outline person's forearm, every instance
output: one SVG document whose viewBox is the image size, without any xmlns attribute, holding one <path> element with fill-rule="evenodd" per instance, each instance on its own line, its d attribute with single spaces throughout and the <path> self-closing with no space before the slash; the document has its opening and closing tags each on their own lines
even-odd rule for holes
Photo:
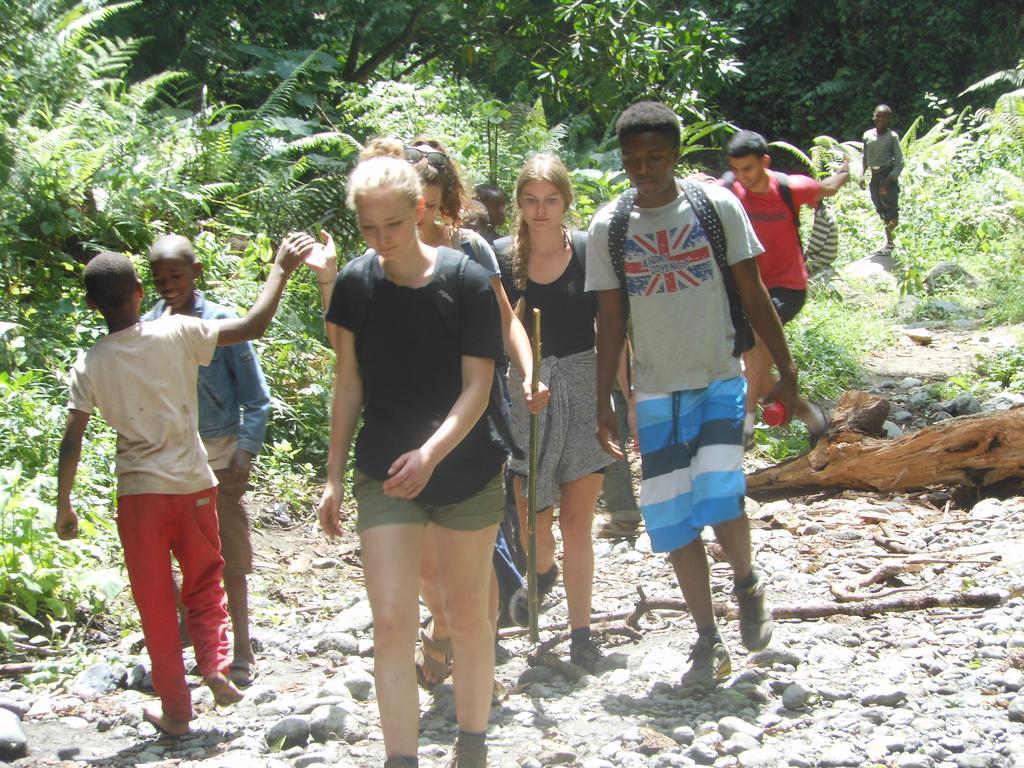
<svg viewBox="0 0 1024 768">
<path fill-rule="evenodd" d="M 353 384 L 336 379 L 332 399 L 332 411 L 328 452 L 327 484 L 340 484 L 345 475 L 353 436 L 362 406 L 362 390 L 361 383 Z"/>
<path fill-rule="evenodd" d="M 623 351 L 626 335 L 626 326 L 622 295 L 619 289 L 601 291 L 599 295 L 599 311 L 597 321 L 597 399 L 600 404 L 609 401 Z"/>
<path fill-rule="evenodd" d="M 57 477 L 57 493 L 58 505 L 69 502 L 81 455 L 81 440 L 76 440 L 66 436 L 62 439 L 59 449 Z"/>
<path fill-rule="evenodd" d="M 473 371 L 467 375 L 467 365 L 464 357 L 462 391 L 440 426 L 425 442 L 421 448 L 428 455 L 435 466 L 441 461 L 462 441 L 485 412 L 488 404 L 493 377 L 494 364 L 493 360 L 486 360 L 489 365 L 470 363 Z M 484 358 L 472 358 L 473 361 L 484 361 Z"/>
<path fill-rule="evenodd" d="M 251 340 L 262 337 L 275 314 L 290 274 L 276 263 L 271 268 L 266 282 L 260 295 L 250 310 L 243 318 L 221 321 L 218 341 L 218 345 L 222 346 Z"/>
<path fill-rule="evenodd" d="M 532 349 L 529 337 L 522 323 L 513 313 L 506 330 L 505 341 L 505 348 L 510 360 L 522 377 L 523 381 L 530 382 L 532 377 L 533 361 Z"/>
<path fill-rule="evenodd" d="M 335 280 L 326 280 L 319 279 L 319 290 L 321 298 L 323 310 L 326 312 L 330 305 L 331 298 L 334 288 Z"/>
<path fill-rule="evenodd" d="M 532 351 L 529 337 L 522 323 L 515 313 L 513 309 L 499 277 L 492 277 L 490 281 L 498 303 L 501 319 L 504 349 L 510 361 L 525 381 L 529 382 L 532 374 Z"/>
<path fill-rule="evenodd" d="M 620 359 L 617 374 L 617 383 L 620 390 L 627 399 L 632 396 L 632 371 L 630 370 L 631 362 L 631 351 L 628 337 L 624 343 Z"/>
<path fill-rule="evenodd" d="M 841 170 L 821 181 L 821 187 L 822 197 L 829 197 L 835 195 L 842 186 L 847 183 L 849 176 L 848 170 Z"/>
<path fill-rule="evenodd" d="M 796 376 L 796 369 L 779 319 L 767 291 L 758 277 L 756 284 L 740 285 L 739 280 L 736 284 L 740 287 L 743 306 L 752 327 L 771 355 L 781 378 L 790 378 Z"/>
</svg>

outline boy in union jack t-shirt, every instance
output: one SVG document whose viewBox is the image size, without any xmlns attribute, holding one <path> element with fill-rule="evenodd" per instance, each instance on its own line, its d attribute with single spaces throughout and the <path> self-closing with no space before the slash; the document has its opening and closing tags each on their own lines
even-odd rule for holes
<svg viewBox="0 0 1024 768">
<path fill-rule="evenodd" d="M 637 192 L 626 231 L 625 272 L 636 362 L 635 403 L 638 440 L 642 457 L 641 508 L 654 550 L 668 553 L 699 634 L 683 685 L 712 685 L 732 672 L 729 656 L 715 623 L 707 560 L 701 535 L 704 526 L 712 525 L 734 571 L 742 641 L 751 650 L 760 650 L 771 641 L 772 625 L 761 574 L 753 568 L 748 521 L 743 511 L 745 482 L 742 470 L 745 384 L 738 358 L 732 356 L 734 333 L 724 281 L 706 235 L 674 175 L 680 144 L 679 118 L 668 106 L 654 102 L 641 102 L 628 107 L 615 125 L 625 170 Z M 776 313 L 759 276 L 755 257 L 763 250 L 737 198 L 718 185 L 704 185 L 704 194 L 720 219 L 727 244 L 725 258 L 750 322 L 773 356 L 781 378 L 769 396 L 792 410 L 797 395 L 797 374 Z M 615 417 L 610 404 L 611 389 L 625 336 L 626 303 L 609 254 L 609 229 L 617 203 L 612 201 L 597 213 L 590 227 L 586 287 L 599 295 L 597 408 L 599 439 L 611 455 L 619 456 Z"/>
</svg>

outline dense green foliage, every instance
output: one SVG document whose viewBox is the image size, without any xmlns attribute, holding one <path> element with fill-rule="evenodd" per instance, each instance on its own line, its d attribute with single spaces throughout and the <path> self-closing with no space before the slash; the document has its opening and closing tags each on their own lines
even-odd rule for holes
<svg viewBox="0 0 1024 768">
<path fill-rule="evenodd" d="M 60 544 L 52 532 L 56 451 L 65 417 L 66 371 L 77 353 L 103 333 L 101 319 L 84 308 L 79 278 L 84 260 L 101 248 L 131 252 L 148 287 L 144 250 L 158 235 L 174 231 L 191 237 L 205 266 L 203 287 L 219 300 L 245 310 L 255 297 L 279 236 L 292 228 L 332 230 L 345 257 L 362 248 L 343 201 L 345 176 L 362 141 L 373 135 L 431 133 L 446 142 L 472 184 L 493 178 L 509 189 L 523 158 L 540 149 L 560 151 L 573 169 L 578 224 L 624 187 L 618 158 L 606 139 L 617 109 L 640 94 L 658 93 L 685 113 L 684 156 L 718 141 L 723 119 L 746 122 L 733 89 L 762 77 L 749 41 L 791 13 L 817 20 L 819 4 L 783 3 L 771 15 L 763 3 L 725 3 L 731 21 L 664 2 L 499 0 L 492 4 L 342 1 L 327 9 L 301 0 L 266 7 L 237 2 L 78 3 L 14 0 L 0 29 L 0 607 L 0 644 L 16 623 L 50 631 L 95 612 L 123 586 L 114 530 L 113 436 L 99 418 L 92 423 L 75 491 L 84 539 Z M 1024 116 L 1016 69 L 977 94 L 993 110 L 948 115 L 940 103 L 922 123 L 905 122 L 905 206 L 895 259 L 902 292 L 923 297 L 915 313 L 936 312 L 928 298 L 952 298 L 994 322 L 1024 320 Z M 269 334 L 256 345 L 274 395 L 274 416 L 253 484 L 263 496 L 304 513 L 325 463 L 331 357 L 325 345 L 315 280 L 303 272 L 295 277 Z M 885 320 L 897 311 L 897 293 L 866 311 L 860 299 L 822 285 L 790 334 L 808 394 L 827 399 L 859 381 L 861 355 L 885 341 Z M 841 264 L 866 256 L 881 239 L 881 228 L 864 194 L 851 183 L 835 199 L 842 235 Z M 939 260 L 958 260 L 981 281 L 975 290 L 951 283 L 926 297 L 923 274 Z M 835 110 L 812 99 L 798 103 L 803 122 L 790 139 L 822 127 L 846 138 Z M 951 100 L 966 83 L 934 74 L 935 81 L 906 81 L 909 106 L 931 87 Z M 780 438 L 758 434 L 763 451 L 776 457 L 803 448 L 796 428 Z M 817 42 L 784 56 L 765 44 L 784 74 L 819 49 Z M 820 172 L 838 143 L 822 136 L 806 158 Z M 1019 367 L 991 365 L 989 377 L 1019 389 Z M 766 22 L 738 31 L 743 9 Z M 763 110 L 781 132 L 792 117 Z M 842 144 L 857 166 L 857 143 Z M 833 76 L 817 71 L 810 89 Z M 779 94 L 795 84 L 779 74 Z M 867 43 L 850 40 L 859 57 Z"/>
</svg>

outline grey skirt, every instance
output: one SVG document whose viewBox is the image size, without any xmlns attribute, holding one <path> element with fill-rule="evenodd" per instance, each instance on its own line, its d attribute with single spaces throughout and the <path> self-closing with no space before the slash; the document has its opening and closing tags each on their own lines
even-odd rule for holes
<svg viewBox="0 0 1024 768">
<path fill-rule="evenodd" d="M 592 349 L 565 357 L 544 357 L 541 366 L 541 380 L 547 384 L 550 392 L 550 403 L 539 415 L 539 444 L 536 486 L 538 511 L 554 505 L 558 499 L 561 486 L 602 469 L 612 463 L 613 459 L 601 447 L 596 437 L 596 354 Z M 509 374 L 509 387 L 512 401 L 511 414 L 512 431 L 517 443 L 527 455 L 529 446 L 529 418 L 522 387 L 522 378 L 513 365 Z M 512 472 L 524 477 L 528 475 L 528 459 L 525 455 L 522 460 L 512 459 L 509 465 Z"/>
</svg>

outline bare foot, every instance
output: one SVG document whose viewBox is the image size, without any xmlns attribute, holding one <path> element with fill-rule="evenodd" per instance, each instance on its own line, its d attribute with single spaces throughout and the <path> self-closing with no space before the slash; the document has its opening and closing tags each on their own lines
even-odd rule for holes
<svg viewBox="0 0 1024 768">
<path fill-rule="evenodd" d="M 190 726 L 188 721 L 182 721 L 171 719 L 164 714 L 162 708 L 159 704 L 146 706 L 143 711 L 143 720 L 153 725 L 156 730 L 162 734 L 176 738 L 187 735 L 190 731 Z"/>
<path fill-rule="evenodd" d="M 219 672 L 211 675 L 204 677 L 204 682 L 209 688 L 213 694 L 214 700 L 218 706 L 228 706 L 236 703 L 242 700 L 244 695 L 234 684 L 229 678 Z"/>
</svg>

